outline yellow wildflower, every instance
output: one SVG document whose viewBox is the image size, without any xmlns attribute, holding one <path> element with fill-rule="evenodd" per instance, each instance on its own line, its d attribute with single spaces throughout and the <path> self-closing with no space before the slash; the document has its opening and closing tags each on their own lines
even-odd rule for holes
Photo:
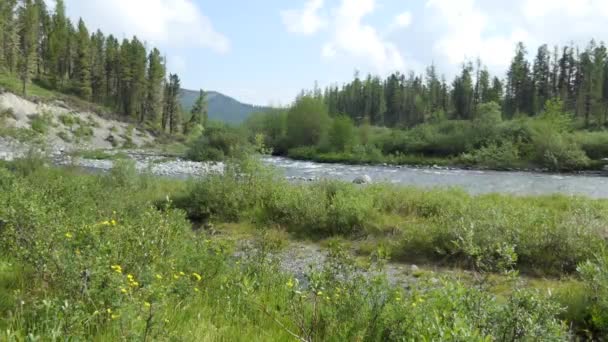
<svg viewBox="0 0 608 342">
<path fill-rule="evenodd" d="M 177 274 L 175 274 L 174 273 L 173 278 L 177 280 L 178 279 L 181 277 Z"/>
<path fill-rule="evenodd" d="M 101 222 L 101 225 L 105 226 L 109 226 L 110 224 L 110 222 L 108 221 L 105 221 Z"/>
<path fill-rule="evenodd" d="M 199 274 L 195 272 L 196 273 L 192 273 L 192 275 L 196 280 L 200 282 L 202 280 L 202 276 Z"/>
<path fill-rule="evenodd" d="M 133 287 L 138 287 L 139 285 L 139 283 L 135 281 L 134 281 L 130 283 L 130 286 Z"/>
<path fill-rule="evenodd" d="M 320 296 L 324 293 L 322 291 L 318 291 L 317 294 L 319 296 Z"/>
<path fill-rule="evenodd" d="M 181 271 L 179 273 L 180 276 L 185 276 L 185 273 Z"/>
<path fill-rule="evenodd" d="M 147 308 L 150 308 L 151 307 L 151 303 L 147 302 L 144 302 L 144 306 Z"/>
<path fill-rule="evenodd" d="M 111 314 L 111 319 L 114 320 L 118 319 L 118 318 L 121 316 L 117 314 L 113 314 L 112 316 Z"/>
<path fill-rule="evenodd" d="M 110 222 L 110 223 L 112 226 L 116 226 L 117 223 L 113 218 Z"/>
<path fill-rule="evenodd" d="M 155 275 L 156 279 L 161 280 L 163 279 L 162 275 L 158 274 Z"/>
<path fill-rule="evenodd" d="M 112 267 L 111 265 L 111 269 L 118 273 L 122 273 L 122 267 L 119 265 L 113 265 Z"/>
<path fill-rule="evenodd" d="M 294 287 L 294 283 L 292 279 L 290 278 L 286 285 L 287 285 L 288 288 L 292 288 Z"/>
<path fill-rule="evenodd" d="M 112 309 L 110 308 L 109 308 L 106 310 L 108 314 L 111 314 L 112 313 Z"/>
<path fill-rule="evenodd" d="M 198 288 L 194 288 L 195 293 L 196 292 L 199 292 L 199 289 Z"/>
<path fill-rule="evenodd" d="M 128 292 L 125 288 L 121 288 L 121 293 L 126 294 Z"/>
<path fill-rule="evenodd" d="M 72 234 L 68 232 L 68 233 L 65 234 L 65 237 L 68 239 L 70 239 L 74 236 Z"/>
</svg>

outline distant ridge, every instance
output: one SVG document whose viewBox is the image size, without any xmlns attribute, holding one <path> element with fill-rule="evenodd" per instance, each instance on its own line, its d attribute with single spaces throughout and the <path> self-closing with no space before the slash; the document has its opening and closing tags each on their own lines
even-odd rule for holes
<svg viewBox="0 0 608 342">
<path fill-rule="evenodd" d="M 232 123 L 237 124 L 246 120 L 252 113 L 264 111 L 270 109 L 269 107 L 251 105 L 240 102 L 238 100 L 215 91 L 207 91 L 207 95 L 209 118 L 213 120 L 223 121 L 227 123 Z M 199 91 L 181 89 L 180 99 L 184 112 L 189 112 L 199 95 Z"/>
</svg>

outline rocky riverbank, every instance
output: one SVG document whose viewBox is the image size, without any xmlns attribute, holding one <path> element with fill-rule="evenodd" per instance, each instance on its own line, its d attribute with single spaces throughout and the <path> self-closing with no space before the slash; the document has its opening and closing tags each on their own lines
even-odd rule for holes
<svg viewBox="0 0 608 342">
<path fill-rule="evenodd" d="M 134 161 L 136 169 L 142 172 L 147 172 L 154 175 L 180 178 L 199 177 L 207 174 L 224 172 L 224 163 L 208 162 L 196 162 L 184 160 L 180 158 L 168 157 L 144 150 L 108 150 L 104 152 L 110 156 L 120 154 L 120 158 L 127 158 Z M 10 161 L 24 157 L 31 151 L 44 154 L 49 157 L 53 164 L 60 166 L 75 166 L 102 172 L 110 170 L 117 159 L 91 159 L 80 157 L 57 146 L 51 146 L 29 145 L 8 137 L 0 137 L 0 160 Z"/>
</svg>

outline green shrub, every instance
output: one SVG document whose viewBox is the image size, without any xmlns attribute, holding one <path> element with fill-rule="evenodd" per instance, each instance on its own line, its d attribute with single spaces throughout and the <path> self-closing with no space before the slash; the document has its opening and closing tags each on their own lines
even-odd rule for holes
<svg viewBox="0 0 608 342">
<path fill-rule="evenodd" d="M 497 196 L 476 198 L 457 191 L 424 191 L 380 185 L 357 187 L 335 181 L 309 185 L 290 185 L 270 171 L 246 160 L 225 175 L 191 184 L 161 179 L 149 182 L 134 174 L 132 166 L 119 164 L 110 175 L 87 175 L 42 167 L 25 174 L 0 167 L 0 320 L 3 340 L 257 340 L 262 334 L 266 340 L 288 341 L 297 337 L 307 341 L 400 340 L 568 340 L 567 326 L 557 319 L 561 312 L 553 297 L 509 286 L 509 293 L 499 298 L 482 288 L 444 276 L 408 282 L 407 289 L 392 286 L 375 268 L 357 266 L 346 248 L 332 242 L 325 262 L 298 279 L 283 273 L 272 253 L 285 244 L 285 235 L 265 234 L 243 253 L 234 253 L 219 237 L 193 231 L 182 210 L 171 209 L 177 188 L 193 185 L 184 195 L 185 200 L 200 192 L 196 205 L 184 200 L 194 210 L 208 209 L 214 218 L 226 214 L 236 219 L 254 219 L 263 226 L 277 222 L 315 228 L 316 223 L 336 234 L 355 234 L 368 227 L 378 214 L 400 213 L 407 228 L 425 221 L 427 230 L 410 230 L 417 236 L 436 233 L 443 228 L 440 217 L 447 215 L 446 222 L 455 222 L 457 213 L 479 212 L 463 225 L 475 226 L 479 243 L 526 234 L 531 225 L 547 220 L 572 225 L 563 218 L 579 212 L 578 223 L 585 225 L 595 220 L 599 227 L 605 218 L 605 203 L 598 201 L 542 198 L 534 200 Z M 534 207 L 520 218 L 511 215 L 521 207 Z M 485 233 L 493 219 L 501 227 Z M 596 286 L 598 277 L 589 277 L 589 286 Z M 548 239 L 540 237 L 534 243 L 540 246 Z M 238 200 L 237 206 L 224 209 L 222 205 L 232 206 L 232 199 Z M 513 234 L 510 227 L 524 226 Z"/>
<path fill-rule="evenodd" d="M 579 132 L 575 133 L 573 139 L 576 144 L 580 146 L 583 151 L 592 159 L 597 160 L 601 159 L 608 158 L 608 132 L 600 131 L 602 132 Z"/>
<path fill-rule="evenodd" d="M 94 129 L 90 127 L 82 124 L 77 127 L 77 129 L 73 131 L 73 136 L 78 139 L 82 139 L 87 141 L 91 139 L 94 135 Z"/>
<path fill-rule="evenodd" d="M 45 135 L 53 124 L 52 114 L 48 113 L 43 113 L 39 114 L 30 115 L 31 129 L 40 134 Z"/>
<path fill-rule="evenodd" d="M 587 313 L 586 322 L 592 334 L 597 337 L 608 335 L 608 254 L 605 249 L 596 254 L 596 257 L 579 265 L 578 270 L 582 278 L 585 282 L 587 291 L 590 297 L 591 305 L 587 309 Z"/>
<path fill-rule="evenodd" d="M 463 163 L 470 165 L 474 165 L 488 167 L 494 169 L 503 169 L 515 166 L 521 162 L 518 147 L 509 141 L 503 143 L 499 146 L 493 143 L 476 150 L 470 153 L 466 153 L 461 156 L 460 159 Z"/>
<path fill-rule="evenodd" d="M 568 171 L 584 169 L 589 166 L 590 161 L 585 153 L 570 136 L 552 131 L 541 125 L 539 125 L 533 137 L 534 155 L 534 159 L 539 165 L 555 171 Z"/>
<path fill-rule="evenodd" d="M 189 149 L 186 154 L 187 159 L 198 161 L 221 161 L 227 158 L 238 158 L 244 156 L 250 147 L 245 135 L 236 129 L 228 127 L 208 127 L 201 137 L 191 144 Z"/>
<path fill-rule="evenodd" d="M 63 125 L 68 127 L 70 128 L 79 122 L 78 118 L 73 115 L 68 113 L 69 114 L 60 114 L 59 116 L 59 120 Z"/>
</svg>

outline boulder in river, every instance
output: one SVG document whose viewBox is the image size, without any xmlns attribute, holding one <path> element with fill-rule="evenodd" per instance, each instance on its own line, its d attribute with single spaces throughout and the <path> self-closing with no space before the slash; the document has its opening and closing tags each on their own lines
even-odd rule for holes
<svg viewBox="0 0 608 342">
<path fill-rule="evenodd" d="M 372 182 L 372 180 L 370 176 L 368 175 L 362 175 L 364 176 L 360 176 L 354 179 L 353 182 L 355 184 L 367 184 Z"/>
</svg>

